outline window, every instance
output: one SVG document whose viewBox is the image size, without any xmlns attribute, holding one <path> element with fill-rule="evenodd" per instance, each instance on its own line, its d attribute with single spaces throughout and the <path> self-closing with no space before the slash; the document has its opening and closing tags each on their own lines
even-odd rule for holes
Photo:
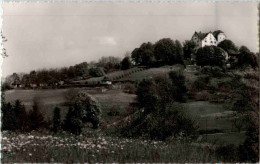
<svg viewBox="0 0 260 164">
<path fill-rule="evenodd" d="M 213 41 L 210 42 L 213 43 Z"/>
</svg>

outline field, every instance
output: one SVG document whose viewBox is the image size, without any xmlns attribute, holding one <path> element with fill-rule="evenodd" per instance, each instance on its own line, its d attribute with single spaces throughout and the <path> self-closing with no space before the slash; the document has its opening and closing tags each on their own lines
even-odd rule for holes
<svg viewBox="0 0 260 164">
<path fill-rule="evenodd" d="M 65 103 L 66 99 L 65 95 L 71 90 L 69 89 L 57 89 L 53 90 L 49 89 L 47 90 L 12 90 L 5 92 L 5 98 L 7 102 L 13 102 L 18 99 L 22 101 L 22 102 L 26 107 L 27 109 L 31 109 L 33 104 L 33 99 L 35 98 L 40 100 L 41 106 L 41 111 L 45 116 L 45 118 L 51 119 L 52 117 L 53 110 L 57 105 L 62 107 L 63 110 L 61 112 L 62 118 L 64 118 L 66 114 L 68 108 L 62 105 Z M 80 90 L 84 90 L 95 98 L 96 98 L 99 103 L 101 104 L 103 111 L 104 117 L 108 111 L 107 111 L 110 107 L 115 106 L 119 106 L 123 108 L 129 105 L 130 101 L 131 103 L 135 97 L 135 95 L 125 93 L 120 90 L 109 90 L 105 92 L 103 92 L 98 88 L 89 90 L 91 89 L 77 88 Z"/>
<path fill-rule="evenodd" d="M 128 81 L 132 81 L 136 82 L 137 81 L 141 81 L 142 79 L 153 78 L 159 76 L 166 76 L 169 71 L 178 70 L 183 69 L 183 66 L 179 65 L 175 65 L 173 66 L 167 66 L 156 68 L 151 68 L 147 69 L 140 67 L 136 67 L 126 70 L 118 71 L 110 73 L 109 73 L 105 76 L 100 77 L 96 77 L 85 80 L 74 81 L 74 83 L 81 84 L 100 84 L 104 77 L 108 78 L 108 80 L 115 81 L 122 81 L 120 82 Z"/>
<path fill-rule="evenodd" d="M 95 133 L 89 131 L 79 136 L 67 134 L 52 135 L 48 133 L 40 133 L 34 132 L 26 134 L 3 133 L 4 137 L 2 139 L 2 149 L 3 155 L 2 162 L 6 162 L 11 163 L 19 161 L 20 162 L 46 162 L 50 163 L 55 162 L 69 163 L 80 162 L 80 163 L 87 162 L 100 162 L 104 163 L 119 162 L 179 162 L 183 163 L 186 162 L 218 162 L 214 154 L 209 151 L 208 147 L 202 147 L 193 145 L 189 143 L 172 142 L 152 141 L 111 137 Z"/>
</svg>

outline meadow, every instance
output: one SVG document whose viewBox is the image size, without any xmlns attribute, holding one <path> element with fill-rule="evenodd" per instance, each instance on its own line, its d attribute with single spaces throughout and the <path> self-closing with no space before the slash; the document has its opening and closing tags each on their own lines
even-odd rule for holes
<svg viewBox="0 0 260 164">
<path fill-rule="evenodd" d="M 107 136 L 95 132 L 87 131 L 79 136 L 68 134 L 53 135 L 48 133 L 43 133 L 33 132 L 25 134 L 17 134 L 4 132 L 2 140 L 2 151 L 3 155 L 2 162 L 6 162 L 10 163 L 19 161 L 20 162 L 62 162 L 66 163 L 81 162 L 174 162 L 219 162 L 215 156 L 215 154 L 210 150 L 208 146 L 200 147 L 202 146 L 197 146 L 191 143 L 183 143 L 178 141 L 172 142 L 153 141 L 145 140 L 120 138 Z"/>
</svg>

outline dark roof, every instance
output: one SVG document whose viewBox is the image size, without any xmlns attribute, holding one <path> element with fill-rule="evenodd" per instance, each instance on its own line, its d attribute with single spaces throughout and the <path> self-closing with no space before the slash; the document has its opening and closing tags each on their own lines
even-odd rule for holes
<svg viewBox="0 0 260 164">
<path fill-rule="evenodd" d="M 218 34 L 223 33 L 225 33 L 220 30 L 217 30 L 213 32 L 214 37 L 217 39 Z"/>
<path fill-rule="evenodd" d="M 208 33 L 196 32 L 195 30 L 194 36 L 195 35 L 197 35 L 201 41 L 202 40 L 210 33 Z"/>
</svg>

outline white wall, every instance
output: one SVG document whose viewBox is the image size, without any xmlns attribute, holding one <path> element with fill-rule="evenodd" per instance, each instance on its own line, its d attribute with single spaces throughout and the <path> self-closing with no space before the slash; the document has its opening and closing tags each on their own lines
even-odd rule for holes
<svg viewBox="0 0 260 164">
<path fill-rule="evenodd" d="M 224 40 L 226 39 L 226 37 L 224 33 L 221 33 L 217 36 L 218 42 L 219 43 Z"/>
<path fill-rule="evenodd" d="M 202 47 L 207 46 L 211 46 L 212 45 L 216 46 L 217 44 L 217 42 L 214 36 L 212 35 L 214 34 L 209 33 L 202 41 Z"/>
</svg>

